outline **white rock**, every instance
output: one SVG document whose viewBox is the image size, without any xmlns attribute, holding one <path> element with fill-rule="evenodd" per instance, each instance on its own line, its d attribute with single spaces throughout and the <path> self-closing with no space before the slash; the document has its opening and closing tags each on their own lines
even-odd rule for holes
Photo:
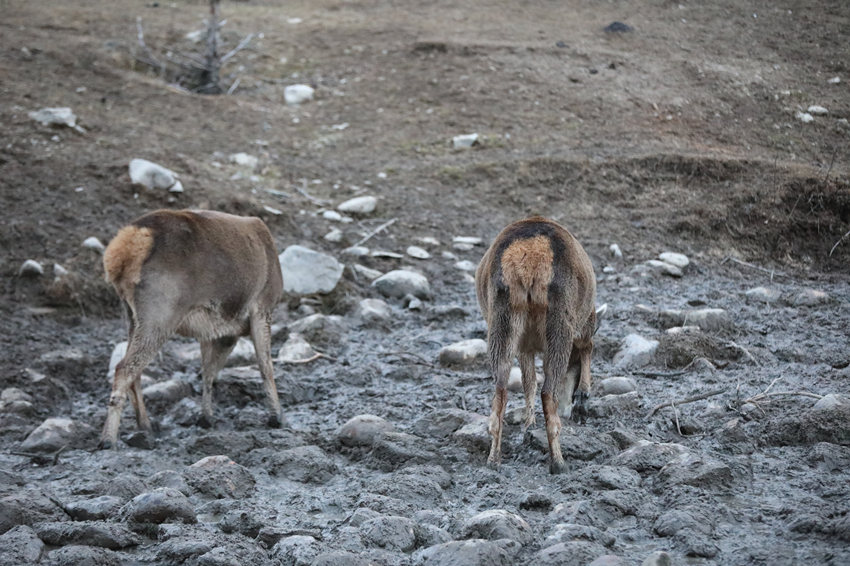
<svg viewBox="0 0 850 566">
<path fill-rule="evenodd" d="M 369 248 L 364 246 L 354 246 L 343 249 L 341 253 L 347 255 L 358 257 L 368 256 L 370 252 Z"/>
<path fill-rule="evenodd" d="M 617 259 L 621 259 L 623 258 L 623 254 L 621 249 L 618 244 L 614 243 L 609 246 L 609 250 L 612 256 L 616 258 Z"/>
<path fill-rule="evenodd" d="M 368 414 L 364 414 L 353 417 L 349 420 L 338 429 L 335 434 L 338 441 L 342 444 L 348 446 L 369 446 L 385 432 L 391 432 L 396 428 L 391 424 L 379 416 Z"/>
<path fill-rule="evenodd" d="M 661 273 L 675 277 L 681 277 L 683 274 L 680 268 L 676 266 L 665 261 L 657 260 L 652 259 L 645 262 L 645 264 L 660 272 Z"/>
<path fill-rule="evenodd" d="M 19 276 L 39 276 L 44 273 L 44 269 L 42 265 L 38 262 L 34 260 L 29 259 L 24 262 L 19 269 Z"/>
<path fill-rule="evenodd" d="M 367 298 L 360 301 L 354 315 L 364 323 L 383 323 L 389 321 L 392 317 L 391 307 L 384 301 L 380 299 Z"/>
<path fill-rule="evenodd" d="M 237 366 L 250 364 L 256 361 L 256 354 L 253 342 L 245 337 L 240 337 L 231 353 L 229 355 L 226 364 L 228 366 Z"/>
<path fill-rule="evenodd" d="M 705 331 L 713 331 L 727 329 L 733 326 L 732 320 L 729 314 L 726 310 L 717 308 L 703 308 L 705 309 L 685 310 L 664 310 L 659 313 L 659 321 L 665 329 L 676 326 L 696 326 Z"/>
<path fill-rule="evenodd" d="M 345 201 L 337 206 L 337 210 L 352 214 L 369 214 L 375 211 L 377 204 L 377 199 L 373 196 L 359 196 Z"/>
<path fill-rule="evenodd" d="M 473 246 L 478 246 L 482 245 L 483 241 L 481 238 L 475 237 L 457 236 L 453 238 L 453 244 L 467 244 Z"/>
<path fill-rule="evenodd" d="M 803 289 L 793 298 L 792 303 L 795 306 L 814 306 L 828 302 L 830 297 L 826 292 L 814 289 Z"/>
<path fill-rule="evenodd" d="M 439 360 L 442 365 L 447 366 L 467 366 L 485 360 L 487 355 L 487 342 L 481 339 L 469 339 L 446 346 L 441 349 L 439 355 Z"/>
<path fill-rule="evenodd" d="M 824 115 L 828 114 L 828 109 L 822 106 L 818 105 L 810 105 L 807 110 L 809 114 L 816 115 Z"/>
<path fill-rule="evenodd" d="M 54 263 L 53 268 L 53 273 L 55 278 L 60 278 L 65 276 L 70 272 L 65 268 L 58 263 Z"/>
<path fill-rule="evenodd" d="M 381 271 L 370 268 L 361 264 L 354 264 L 352 267 L 355 273 L 356 273 L 371 281 L 373 281 L 383 275 Z"/>
<path fill-rule="evenodd" d="M 341 278 L 344 266 L 333 257 L 302 246 L 294 245 L 288 247 L 279 257 L 283 278 L 285 291 L 298 294 L 329 293 L 334 289 Z"/>
<path fill-rule="evenodd" d="M 308 85 L 302 84 L 296 84 L 285 87 L 284 94 L 285 102 L 290 105 L 296 105 L 306 101 L 312 100 L 315 90 Z"/>
<path fill-rule="evenodd" d="M 441 242 L 437 239 L 433 237 L 421 237 L 416 240 L 425 245 L 434 246 L 439 246 Z"/>
<path fill-rule="evenodd" d="M 810 113 L 798 111 L 797 113 L 796 111 L 795 117 L 799 120 L 804 123 L 809 123 L 813 121 L 814 117 Z"/>
<path fill-rule="evenodd" d="M 760 302 L 768 303 L 773 302 L 779 299 L 781 295 L 780 290 L 769 288 L 763 286 L 759 286 L 745 291 L 745 294 L 748 299 Z"/>
<path fill-rule="evenodd" d="M 316 352 L 300 333 L 294 332 L 289 335 L 287 340 L 281 347 L 278 353 L 277 361 L 283 363 L 292 363 L 307 359 L 313 356 Z"/>
<path fill-rule="evenodd" d="M 323 218 L 327 220 L 334 221 L 342 221 L 342 215 L 337 212 L 333 210 L 327 210 L 322 213 Z"/>
<path fill-rule="evenodd" d="M 283 214 L 283 212 L 279 209 L 266 205 L 263 205 L 263 210 L 271 214 L 278 216 Z"/>
<path fill-rule="evenodd" d="M 402 298 L 409 294 L 422 299 L 427 299 L 430 295 L 430 286 L 427 278 L 419 273 L 407 270 L 394 270 L 385 274 L 373 281 L 372 285 L 385 296 L 392 298 Z"/>
<path fill-rule="evenodd" d="M 477 264 L 471 261 L 467 260 L 462 260 L 455 263 L 454 266 L 458 269 L 465 271 L 475 271 L 477 268 Z"/>
<path fill-rule="evenodd" d="M 615 367 L 619 369 L 644 367 L 650 363 L 659 345 L 658 340 L 648 340 L 637 334 L 629 334 L 624 338 L 621 348 L 614 357 L 613 362 Z"/>
<path fill-rule="evenodd" d="M 82 242 L 82 247 L 95 250 L 99 252 L 104 252 L 105 248 L 104 244 L 96 237 L 89 237 Z"/>
<path fill-rule="evenodd" d="M 168 190 L 169 192 L 174 193 L 180 193 L 184 192 L 184 189 L 182 185 L 182 183 L 179 179 L 175 181 L 175 182 Z"/>
<path fill-rule="evenodd" d="M 55 451 L 63 447 L 71 444 L 79 437 L 82 430 L 80 424 L 68 418 L 48 418 L 40 425 L 28 435 L 21 445 L 21 450 L 28 452 L 36 452 L 38 451 L 49 452 Z"/>
<path fill-rule="evenodd" d="M 452 247 L 456 250 L 461 251 L 469 251 L 473 249 L 475 245 L 467 243 L 461 243 L 463 242 L 459 243 L 453 243 Z"/>
<path fill-rule="evenodd" d="M 840 77 L 836 76 L 831 78 L 827 81 L 828 83 L 829 84 L 840 84 L 841 80 Z"/>
<path fill-rule="evenodd" d="M 343 237 L 343 233 L 339 228 L 334 228 L 324 236 L 324 239 L 330 242 L 337 243 L 342 241 Z"/>
<path fill-rule="evenodd" d="M 398 259 L 402 259 L 404 256 L 398 253 L 385 250 L 374 250 L 369 254 L 373 257 L 379 258 Z"/>
<path fill-rule="evenodd" d="M 129 165 L 129 172 L 132 183 L 142 185 L 150 189 L 171 189 L 178 184 L 177 175 L 172 171 L 164 167 L 144 159 L 132 159 Z M 182 192 L 182 185 L 180 185 L 180 192 Z"/>
<path fill-rule="evenodd" d="M 445 250 L 441 252 L 441 257 L 448 260 L 452 260 L 453 261 L 458 259 L 458 256 L 452 252 Z M 470 248 L 471 250 L 471 245 Z"/>
<path fill-rule="evenodd" d="M 460 149 L 470 148 L 478 142 L 479 135 L 476 132 L 471 134 L 466 134 L 454 136 L 452 139 L 453 148 Z"/>
<path fill-rule="evenodd" d="M 37 111 L 32 111 L 27 114 L 30 118 L 37 121 L 43 125 L 64 125 L 73 128 L 76 126 L 76 117 L 70 107 L 53 107 L 51 108 L 43 108 Z"/>
<path fill-rule="evenodd" d="M 258 164 L 259 160 L 257 157 L 243 152 L 235 153 L 229 156 L 230 161 L 240 166 L 250 170 L 254 170 Z"/>
<path fill-rule="evenodd" d="M 598 387 L 599 395 L 603 396 L 608 395 L 619 395 L 629 393 L 635 391 L 637 386 L 635 380 L 628 377 L 617 376 L 604 379 L 599 382 Z"/>
<path fill-rule="evenodd" d="M 683 269 L 689 265 L 689 260 L 687 256 L 683 254 L 674 252 L 664 252 L 658 255 L 658 259 L 665 262 L 673 265 L 679 268 L 679 269 Z"/>
<path fill-rule="evenodd" d="M 417 259 L 428 259 L 432 256 L 429 252 L 422 248 L 417 246 L 409 246 L 406 250 L 407 255 Z"/>
<path fill-rule="evenodd" d="M 418 298 L 413 296 L 407 296 L 410 298 L 407 302 L 407 306 L 408 310 L 417 311 L 421 310 L 423 305 L 422 301 Z"/>
</svg>

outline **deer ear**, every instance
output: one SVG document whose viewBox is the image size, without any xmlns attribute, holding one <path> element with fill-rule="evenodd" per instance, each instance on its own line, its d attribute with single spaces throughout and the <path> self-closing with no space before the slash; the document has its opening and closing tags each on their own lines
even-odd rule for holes
<svg viewBox="0 0 850 566">
<path fill-rule="evenodd" d="M 594 331 L 594 335 L 598 330 L 602 319 L 606 316 L 608 311 L 608 307 L 607 303 L 600 305 L 596 310 L 596 319 Z"/>
</svg>

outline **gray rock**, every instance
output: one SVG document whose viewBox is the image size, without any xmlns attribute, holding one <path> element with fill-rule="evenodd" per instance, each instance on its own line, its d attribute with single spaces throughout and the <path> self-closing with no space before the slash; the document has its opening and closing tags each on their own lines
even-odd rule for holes
<svg viewBox="0 0 850 566">
<path fill-rule="evenodd" d="M 349 420 L 336 431 L 336 438 L 342 444 L 348 446 L 371 446 L 375 441 L 378 438 L 386 432 L 394 431 L 395 427 L 384 419 L 376 415 L 364 414 L 353 417 Z"/>
<path fill-rule="evenodd" d="M 680 444 L 668 443 L 655 443 L 641 440 L 635 445 L 622 452 L 613 458 L 612 463 L 619 466 L 625 466 L 640 472 L 654 471 L 660 469 L 677 458 L 688 453 L 688 449 Z"/>
<path fill-rule="evenodd" d="M 591 562 L 590 562 L 588 566 L 629 566 L 631 562 L 628 562 L 623 558 L 616 555 L 607 554 L 598 557 Z"/>
<path fill-rule="evenodd" d="M 20 268 L 18 272 L 19 276 L 40 276 L 44 274 L 44 269 L 42 265 L 38 262 L 29 258 L 28 260 L 24 261 Z"/>
<path fill-rule="evenodd" d="M 48 418 L 27 436 L 21 445 L 21 450 L 27 452 L 54 452 L 64 447 L 74 447 L 83 446 L 88 442 L 88 438 L 92 436 L 93 430 L 85 424 L 66 418 Z"/>
<path fill-rule="evenodd" d="M 148 490 L 146 483 L 132 473 L 122 473 L 110 479 L 109 479 L 103 489 L 103 492 L 107 495 L 119 497 L 124 503 L 141 494 Z"/>
<path fill-rule="evenodd" d="M 20 389 L 14 387 L 10 387 L 3 390 L 0 394 L 0 411 L 10 413 L 14 413 L 24 415 L 32 414 L 35 409 L 32 396 Z"/>
<path fill-rule="evenodd" d="M 819 105 L 811 105 L 807 108 L 807 112 L 813 115 L 825 115 L 829 112 L 827 108 L 823 106 Z"/>
<path fill-rule="evenodd" d="M 183 188 L 176 173 L 164 167 L 149 161 L 142 159 L 132 159 L 129 165 L 129 171 L 131 183 L 141 185 L 149 189 L 166 189 L 172 192 L 183 192 Z"/>
<path fill-rule="evenodd" d="M 377 206 L 377 199 L 373 196 L 360 196 L 345 201 L 337 206 L 337 210 L 354 215 L 365 215 L 373 213 Z"/>
<path fill-rule="evenodd" d="M 190 488 L 183 475 L 175 470 L 163 470 L 150 476 L 148 482 L 152 488 L 167 487 L 175 489 L 188 496 L 192 493 L 192 488 Z"/>
<path fill-rule="evenodd" d="M 558 543 L 543 549 L 534 555 L 533 560 L 534 565 L 547 566 L 584 566 L 592 561 L 597 557 L 605 553 L 605 549 L 601 544 L 585 541 L 573 541 Z"/>
<path fill-rule="evenodd" d="M 511 566 L 515 564 L 514 558 L 521 548 L 517 542 L 507 540 L 491 541 L 480 539 L 472 539 L 461 541 L 454 541 L 436 545 L 417 551 L 413 556 L 413 565 L 418 566 Z"/>
<path fill-rule="evenodd" d="M 170 379 L 161 382 L 157 382 L 144 388 L 142 392 L 146 402 L 172 404 L 182 399 L 193 395 L 193 389 L 190 383 L 181 379 Z"/>
<path fill-rule="evenodd" d="M 13 565 L 22 564 L 33 564 L 39 562 L 44 552 L 44 544 L 30 526 L 24 525 L 14 527 L 0 536 L 0 564 Z"/>
<path fill-rule="evenodd" d="M 673 561 L 671 557 L 667 552 L 663 551 L 654 551 L 642 562 L 641 566 L 673 566 Z"/>
<path fill-rule="evenodd" d="M 745 291 L 745 295 L 747 300 L 764 303 L 771 303 L 780 299 L 781 293 L 779 290 L 762 286 L 759 286 Z"/>
<path fill-rule="evenodd" d="M 491 441 L 489 430 L 489 419 L 479 415 L 478 418 L 462 426 L 452 434 L 453 439 L 461 445 L 474 452 L 485 453 L 489 452 Z"/>
<path fill-rule="evenodd" d="M 703 516 L 695 516 L 690 510 L 677 509 L 673 509 L 665 512 L 657 518 L 653 526 L 653 531 L 660 536 L 669 537 L 673 536 L 683 530 L 694 530 L 709 535 L 711 528 L 707 518 Z"/>
<path fill-rule="evenodd" d="M 480 246 L 483 244 L 483 240 L 477 237 L 457 236 L 452 239 L 453 244 L 466 244 L 472 246 Z"/>
<path fill-rule="evenodd" d="M 44 125 L 49 126 L 60 125 L 58 126 L 76 127 L 76 116 L 73 112 L 70 107 L 47 107 L 36 111 L 32 111 L 28 112 L 28 116 L 32 119 Z"/>
<path fill-rule="evenodd" d="M 433 447 L 421 438 L 416 436 L 399 432 L 387 432 L 377 439 L 370 454 L 370 459 L 376 467 L 387 472 L 404 466 L 419 463 L 434 463 L 439 457 L 432 451 Z"/>
<path fill-rule="evenodd" d="M 106 495 L 98 497 L 69 503 L 64 506 L 66 511 L 75 521 L 100 520 L 111 518 L 117 514 L 123 502 L 122 498 L 115 496 Z"/>
<path fill-rule="evenodd" d="M 442 544 L 452 541 L 453 537 L 445 530 L 435 525 L 427 523 L 415 522 L 416 547 L 430 547 L 435 545 Z"/>
<path fill-rule="evenodd" d="M 431 254 L 426 250 L 420 247 L 416 246 L 409 246 L 406 250 L 406 254 L 413 258 L 420 259 L 427 259 L 431 258 Z"/>
<path fill-rule="evenodd" d="M 297 332 L 292 332 L 285 343 L 281 347 L 278 353 L 277 361 L 283 363 L 296 363 L 303 360 L 308 359 L 316 353 L 312 346 L 304 339 L 303 335 Z"/>
<path fill-rule="evenodd" d="M 830 296 L 825 292 L 814 289 L 804 289 L 792 298 L 792 304 L 795 306 L 815 306 L 826 303 L 830 300 Z"/>
<path fill-rule="evenodd" d="M 142 540 L 125 526 L 121 524 L 101 521 L 78 521 L 74 522 L 47 522 L 39 523 L 35 526 L 35 530 L 41 540 L 48 544 L 55 546 L 62 546 L 79 544 L 89 546 L 101 547 L 116 550 L 140 544 Z"/>
<path fill-rule="evenodd" d="M 252 172 L 259 163 L 259 159 L 255 156 L 242 152 L 230 154 L 229 161 Z"/>
<path fill-rule="evenodd" d="M 120 514 L 123 520 L 131 523 L 146 524 L 156 524 L 180 521 L 187 523 L 193 523 L 197 522 L 193 507 L 189 500 L 180 492 L 171 488 L 159 488 L 152 491 L 138 495 L 121 509 Z"/>
<path fill-rule="evenodd" d="M 830 411 L 844 407 L 850 407 L 850 399 L 844 395 L 831 393 L 824 396 L 815 403 L 811 410 L 814 411 Z"/>
<path fill-rule="evenodd" d="M 332 458 L 317 446 L 303 446 L 277 451 L 271 465 L 270 473 L 274 475 L 284 477 L 290 480 L 305 483 L 323 483 L 331 479 L 338 471 L 337 467 Z"/>
<path fill-rule="evenodd" d="M 681 270 L 687 267 L 690 262 L 687 256 L 683 254 L 674 252 L 664 252 L 658 255 L 658 259 L 669 264 L 673 265 Z"/>
<path fill-rule="evenodd" d="M 665 261 L 657 260 L 648 260 L 644 264 L 653 270 L 654 270 L 662 274 L 678 278 L 683 276 L 683 271 L 678 267 Z"/>
<path fill-rule="evenodd" d="M 338 228 L 334 228 L 323 237 L 327 242 L 338 243 L 342 241 L 344 235 L 342 231 Z"/>
<path fill-rule="evenodd" d="M 318 313 L 303 318 L 296 321 L 290 325 L 291 332 L 301 334 L 308 342 L 328 345 L 336 344 L 342 341 L 343 336 L 347 329 L 345 321 L 341 316 L 335 315 L 326 315 Z"/>
<path fill-rule="evenodd" d="M 185 469 L 183 475 L 189 487 L 199 493 L 216 498 L 228 498 L 239 499 L 244 498 L 253 493 L 256 481 L 248 469 L 223 455 L 217 455 L 203 458 Z"/>
<path fill-rule="evenodd" d="M 467 260 L 462 260 L 455 263 L 454 267 L 462 271 L 473 272 L 477 269 L 477 263 Z"/>
<path fill-rule="evenodd" d="M 283 253 L 279 255 L 284 284 L 284 291 L 291 293 L 305 295 L 319 293 L 324 294 L 333 291 L 336 287 L 342 275 L 344 265 L 331 256 L 299 245 L 293 245 L 286 248 Z"/>
<path fill-rule="evenodd" d="M 384 301 L 380 299 L 367 298 L 360 301 L 355 313 L 355 317 L 364 325 L 372 325 L 376 324 L 381 325 L 388 323 L 392 318 L 392 311 L 390 306 Z"/>
<path fill-rule="evenodd" d="M 451 344 L 442 348 L 439 353 L 439 360 L 441 365 L 446 366 L 470 366 L 486 362 L 487 358 L 487 342 L 481 339 L 470 339 Z"/>
<path fill-rule="evenodd" d="M 284 88 L 284 99 L 287 105 L 297 105 L 312 100 L 315 92 L 314 88 L 305 84 L 296 84 L 292 85 L 289 85 Z"/>
<path fill-rule="evenodd" d="M 643 367 L 650 363 L 659 345 L 659 341 L 655 340 L 649 340 L 637 334 L 629 334 L 624 339 L 621 348 L 615 355 L 613 361 L 614 366 L 619 369 L 627 369 Z"/>
<path fill-rule="evenodd" d="M 636 391 L 636 383 L 634 379 L 628 377 L 616 376 L 604 379 L 598 383 L 598 391 L 600 396 L 609 395 L 619 395 L 629 393 Z"/>
<path fill-rule="evenodd" d="M 48 554 L 47 559 L 41 562 L 47 566 L 66 566 L 70 565 L 79 566 L 120 566 L 125 563 L 121 555 L 109 549 L 82 545 L 68 545 L 52 551 Z"/>
<path fill-rule="evenodd" d="M 461 529 L 461 537 L 466 538 L 478 538 L 490 540 L 507 539 L 517 542 L 522 545 L 528 545 L 535 537 L 529 524 L 520 516 L 501 509 L 483 511 L 467 520 Z"/>
<path fill-rule="evenodd" d="M 295 535 L 286 537 L 277 542 L 271 551 L 271 557 L 279 562 L 281 566 L 310 566 L 314 560 L 322 551 L 322 546 L 314 537 L 305 535 Z"/>
<path fill-rule="evenodd" d="M 363 556 L 347 551 L 332 551 L 325 552 L 317 556 L 311 564 L 311 566 L 373 566 L 375 563 Z"/>
<path fill-rule="evenodd" d="M 607 532 L 592 526 L 569 523 L 561 523 L 556 525 L 546 537 L 541 545 L 544 548 L 560 543 L 581 540 L 602 544 L 607 547 L 612 546 L 615 541 L 615 537 Z"/>
<path fill-rule="evenodd" d="M 368 267 L 360 264 L 354 264 L 351 268 L 356 274 L 362 276 L 369 281 L 373 281 L 383 275 L 383 272 Z"/>
<path fill-rule="evenodd" d="M 439 409 L 425 414 L 416 421 L 413 426 L 413 432 L 421 436 L 435 437 L 440 439 L 445 438 L 451 435 L 461 427 L 474 421 L 487 418 L 479 414 L 457 408 L 449 408 L 445 409 Z"/>
<path fill-rule="evenodd" d="M 341 253 L 345 255 L 349 255 L 355 257 L 360 257 L 369 256 L 370 252 L 369 248 L 364 246 L 352 246 L 342 250 Z"/>
<path fill-rule="evenodd" d="M 237 341 L 232 351 L 227 358 L 226 365 L 230 367 L 237 366 L 243 366 L 256 362 L 256 351 L 252 341 L 245 337 L 240 337 Z"/>
<path fill-rule="evenodd" d="M 402 298 L 409 294 L 421 299 L 428 299 L 431 293 L 429 282 L 426 277 L 418 273 L 407 270 L 393 270 L 381 276 L 373 281 L 372 285 L 382 294 L 390 298 Z"/>
<path fill-rule="evenodd" d="M 404 552 L 408 552 L 414 549 L 416 545 L 415 524 L 411 519 L 397 516 L 382 516 L 365 521 L 360 527 L 361 535 L 365 544 Z"/>
<path fill-rule="evenodd" d="M 732 482 L 732 476 L 731 469 L 725 464 L 704 454 L 697 454 L 685 453 L 668 463 L 658 472 L 658 480 L 669 485 L 688 485 L 701 488 L 729 487 Z"/>
<path fill-rule="evenodd" d="M 669 328 L 677 326 L 696 326 L 705 331 L 713 331 L 729 329 L 734 325 L 727 311 L 717 308 L 704 308 L 706 309 L 684 310 L 664 310 L 659 313 L 659 321 L 664 328 Z"/>
<path fill-rule="evenodd" d="M 641 405 L 640 398 L 637 392 L 632 392 L 621 394 L 611 394 L 600 397 L 591 397 L 586 405 L 589 416 L 601 418 L 635 413 L 640 409 Z"/>
</svg>

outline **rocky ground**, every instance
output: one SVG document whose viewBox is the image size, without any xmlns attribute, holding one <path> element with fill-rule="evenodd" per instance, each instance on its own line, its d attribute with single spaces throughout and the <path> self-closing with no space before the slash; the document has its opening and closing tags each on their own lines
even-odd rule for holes
<svg viewBox="0 0 850 566">
<path fill-rule="evenodd" d="M 252 41 L 222 69 L 229 96 L 199 96 L 168 61 L 203 49 L 185 34 L 202 28 L 206 4 L 117 3 L 6 3 L 0 30 L 0 175 L 3 200 L 0 315 L 0 564 L 552 565 L 850 563 L 850 346 L 846 329 L 850 321 L 850 192 L 846 50 L 850 12 L 845 2 L 826 2 L 802 11 L 794 2 L 636 3 L 489 3 L 486 9 L 446 2 L 406 5 L 363 2 L 223 3 L 225 52 L 252 32 Z M 247 342 L 238 347 L 216 384 L 216 427 L 200 428 L 199 346 L 174 338 L 144 373 L 145 399 L 160 431 L 152 441 L 135 432 L 131 408 L 125 412 L 118 451 L 94 451 L 109 395 L 109 369 L 127 333 L 114 294 L 102 280 L 100 246 L 127 220 L 158 207 L 200 207 L 263 216 L 279 245 L 290 290 L 274 318 L 275 373 L 287 422 L 282 429 L 267 429 L 260 377 Z M 591 255 L 598 279 L 598 303 L 609 305 L 596 338 L 589 419 L 564 428 L 561 441 L 569 470 L 550 476 L 540 410 L 535 428 L 521 430 L 522 397 L 512 380 L 501 470 L 488 470 L 486 420 L 493 388 L 480 346 L 487 333 L 476 304 L 471 271 L 504 224 L 537 212 L 567 224 Z M 179 176 L 147 189 L 128 167 L 135 157 L 158 163 Z M 76 114 L 75 127 L 44 125 L 29 112 L 66 105 Z M 287 105 L 286 86 L 313 88 L 312 99 Z M 306 268 L 291 262 L 296 244 L 317 252 Z M 475 132 L 475 146 L 456 149 L 452 137 Z M 603 31 L 613 21 L 626 22 L 631 31 Z"/>
</svg>

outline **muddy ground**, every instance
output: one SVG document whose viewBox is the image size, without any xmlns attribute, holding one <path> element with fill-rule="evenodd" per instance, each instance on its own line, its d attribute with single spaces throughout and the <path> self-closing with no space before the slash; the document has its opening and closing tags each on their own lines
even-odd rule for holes
<svg viewBox="0 0 850 566">
<path fill-rule="evenodd" d="M 525 2 L 224 2 L 223 52 L 256 34 L 222 69 L 223 97 L 191 94 L 193 76 L 168 62 L 204 50 L 185 35 L 203 28 L 206 2 L 6 2 L 0 24 L 0 244 L 2 355 L 0 362 L 0 533 L 3 563 L 92 564 L 637 564 L 823 564 L 850 564 L 850 410 L 847 399 L 850 310 L 850 208 L 848 58 L 850 7 L 846 2 Z M 257 367 L 236 361 L 218 380 L 216 428 L 198 427 L 199 363 L 190 341 L 175 339 L 146 371 L 146 383 L 177 384 L 148 403 L 161 431 L 151 446 L 140 448 L 130 408 L 125 413 L 120 451 L 93 451 L 106 413 L 109 354 L 126 333 L 116 298 L 101 279 L 100 254 L 80 246 L 91 235 L 106 242 L 124 222 L 159 207 L 201 207 L 264 217 L 280 250 L 297 243 L 334 255 L 349 266 L 335 292 L 324 296 L 288 297 L 276 314 L 275 355 L 287 336 L 287 326 L 313 311 L 343 318 L 310 339 L 332 359 L 275 367 L 288 426 L 266 429 Z M 506 223 L 536 212 L 563 222 L 583 242 L 597 269 L 598 301 L 610 307 L 597 335 L 591 417 L 561 435 L 569 473 L 550 477 L 539 425 L 525 434 L 513 419 L 507 426 L 501 471 L 485 468 L 491 384 L 486 366 L 441 367 L 437 353 L 450 342 L 486 336 L 468 274 L 456 262 L 477 262 L 485 248 L 455 249 L 451 238 L 468 235 L 489 242 Z M 409 266 L 428 276 L 433 294 L 418 311 L 393 300 L 389 322 L 363 325 L 354 314 L 360 299 L 380 296 L 342 251 L 395 218 L 364 245 L 401 254 L 412 244 L 429 248 L 431 259 L 364 257 L 356 261 L 382 272 Z M 186 192 L 152 190 L 131 184 L 126 166 L 138 156 L 178 172 Z M 51 417 L 72 419 L 72 436 L 35 454 L 22 442 Z M 377 211 L 343 225 L 320 213 L 357 194 L 378 197 Z M 378 415 L 388 430 L 354 444 L 338 435 L 339 426 L 362 414 Z M 57 105 L 72 107 L 84 132 L 40 125 L 27 112 Z M 617 354 L 629 333 L 661 342 L 653 357 L 625 366 Z M 702 329 L 667 332 L 682 322 L 663 310 L 725 309 Z M 691 261 L 679 278 L 645 264 L 667 250 L 686 254 Z M 288 107 L 283 90 L 296 82 L 315 87 L 314 100 Z M 635 392 L 604 396 L 609 377 L 631 377 Z M 451 137 L 476 132 L 480 142 L 469 150 L 453 149 Z M 260 158 L 251 172 L 228 160 L 237 151 Z M 28 258 L 44 265 L 44 276 L 18 275 Z M 138 508 L 156 498 L 166 511 L 145 516 Z M 796 115 L 814 104 L 828 110 L 805 122 Z M 629 32 L 603 31 L 614 20 L 632 26 Z M 335 227 L 343 233 L 339 243 L 323 239 Z M 512 393 L 508 411 L 521 406 L 521 394 Z M 71 272 L 56 281 L 54 262 Z"/>
</svg>

